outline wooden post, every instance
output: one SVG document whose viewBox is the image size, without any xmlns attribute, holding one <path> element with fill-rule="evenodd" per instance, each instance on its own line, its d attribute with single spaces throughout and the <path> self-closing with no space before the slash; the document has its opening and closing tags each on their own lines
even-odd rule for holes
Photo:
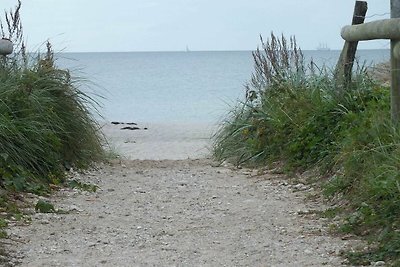
<svg viewBox="0 0 400 267">
<path fill-rule="evenodd" d="M 391 84 L 391 117 L 394 124 L 399 124 L 400 120 L 400 59 L 396 55 L 400 41 L 395 39 L 391 39 L 391 79 L 392 77 Z M 391 18 L 400 18 L 400 0 L 391 0 Z"/>
<path fill-rule="evenodd" d="M 358 41 L 354 41 L 350 42 L 346 40 L 337 64 L 335 72 L 335 77 L 344 87 L 348 85 L 351 81 L 351 77 L 353 65 L 358 44 Z M 353 14 L 352 25 L 356 25 L 364 23 L 366 13 L 368 8 L 367 1 L 356 1 L 354 10 Z"/>
</svg>

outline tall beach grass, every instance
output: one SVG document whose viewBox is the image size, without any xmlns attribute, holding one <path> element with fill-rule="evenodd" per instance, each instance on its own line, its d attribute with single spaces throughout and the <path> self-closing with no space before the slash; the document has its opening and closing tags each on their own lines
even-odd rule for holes
<svg viewBox="0 0 400 267">
<path fill-rule="evenodd" d="M 13 41 L 15 47 L 12 55 L 0 58 L 0 186 L 19 191 L 37 187 L 37 183 L 47 184 L 61 181 L 63 177 L 63 171 L 71 166 L 82 167 L 101 157 L 103 153 L 102 144 L 102 135 L 92 113 L 96 111 L 97 103 L 88 95 L 81 91 L 77 79 L 71 76 L 69 70 L 60 69 L 55 65 L 54 54 L 50 43 L 48 41 L 45 53 L 27 53 L 23 40 L 22 27 L 19 12 L 22 3 L 18 0 L 18 4 L 14 10 L 5 13 L 5 19 L 1 23 L 1 37 L 7 38 Z"/>
<path fill-rule="evenodd" d="M 5 17 L 0 20 L 0 38 L 10 39 L 14 45 L 14 53 L 6 57 L 0 56 L 0 212 L 0 238 L 8 237 L 4 229 L 10 220 L 21 220 L 23 216 L 14 198 L 21 192 L 31 192 L 37 194 L 46 194 L 50 192 L 51 185 L 61 185 L 65 179 L 65 171 L 72 167 L 82 168 L 103 157 L 103 137 L 93 116 L 96 110 L 97 104 L 91 97 L 80 90 L 79 80 L 71 76 L 69 70 L 60 69 L 55 64 L 54 55 L 51 44 L 47 41 L 47 51 L 43 53 L 27 53 L 23 37 L 23 30 L 20 16 L 21 0 L 13 10 L 5 13 Z M 6 251 L 0 247 L 0 265 L 9 263 L 4 255 Z"/>
<path fill-rule="evenodd" d="M 252 79 L 246 87 L 246 99 L 238 104 L 230 113 L 215 136 L 214 157 L 220 161 L 229 161 L 237 165 L 262 166 L 282 161 L 287 171 L 294 172 L 318 169 L 319 179 L 324 185 L 325 197 L 339 199 L 345 213 L 344 222 L 339 229 L 368 237 L 371 242 L 370 250 L 349 255 L 353 263 L 387 260 L 399 265 L 400 248 L 400 130 L 391 123 L 390 116 L 390 89 L 370 78 L 365 68 L 361 67 L 354 71 L 351 83 L 344 88 L 334 77 L 330 71 L 316 65 L 312 62 L 306 62 L 294 39 L 278 38 L 272 34 L 269 40 L 253 53 L 255 70 Z"/>
</svg>

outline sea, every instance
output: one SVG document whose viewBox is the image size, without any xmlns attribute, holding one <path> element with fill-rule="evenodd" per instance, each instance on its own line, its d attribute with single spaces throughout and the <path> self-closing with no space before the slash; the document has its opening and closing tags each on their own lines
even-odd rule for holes
<svg viewBox="0 0 400 267">
<path fill-rule="evenodd" d="M 77 80 L 81 89 L 99 103 L 98 111 L 101 115 L 94 112 L 95 116 L 107 121 L 147 123 L 217 123 L 223 120 L 236 103 L 244 99 L 245 93 L 244 85 L 250 80 L 253 70 L 253 59 L 251 51 L 206 51 L 199 52 L 192 51 L 188 52 L 127 52 L 91 53 L 56 53 L 57 65 L 62 68 L 68 68 Z M 303 52 L 307 62 L 312 59 L 318 66 L 324 65 L 329 68 L 334 68 L 340 54 L 339 50 L 307 50 Z M 358 50 L 357 57 L 359 64 L 367 66 L 388 61 L 390 57 L 390 52 L 387 48 L 380 50 Z"/>
</svg>

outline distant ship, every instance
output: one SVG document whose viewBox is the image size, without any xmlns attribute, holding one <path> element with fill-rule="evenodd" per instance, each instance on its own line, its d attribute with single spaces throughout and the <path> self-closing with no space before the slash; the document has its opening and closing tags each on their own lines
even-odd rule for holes
<svg viewBox="0 0 400 267">
<path fill-rule="evenodd" d="M 186 46 L 186 52 L 190 52 L 190 50 L 188 46 Z"/>
<path fill-rule="evenodd" d="M 320 43 L 318 47 L 317 48 L 318 51 L 329 51 L 330 49 L 326 43 Z"/>
</svg>

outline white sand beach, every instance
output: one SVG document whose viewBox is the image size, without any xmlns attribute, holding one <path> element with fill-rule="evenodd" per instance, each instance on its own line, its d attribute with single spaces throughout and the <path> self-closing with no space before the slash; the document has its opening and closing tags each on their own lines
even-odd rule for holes
<svg viewBox="0 0 400 267">
<path fill-rule="evenodd" d="M 163 160 L 167 159 L 172 160 L 194 159 L 203 158 L 210 154 L 211 142 L 211 138 L 217 127 L 206 123 L 171 123 L 154 123 L 144 124 L 140 123 L 136 125 L 126 122 L 123 124 L 113 124 L 107 122 L 102 124 L 102 129 L 108 140 L 111 150 L 119 154 L 126 159 L 151 160 Z M 134 127 L 140 129 L 132 130 L 127 129 L 120 130 L 125 127 Z"/>
</svg>

